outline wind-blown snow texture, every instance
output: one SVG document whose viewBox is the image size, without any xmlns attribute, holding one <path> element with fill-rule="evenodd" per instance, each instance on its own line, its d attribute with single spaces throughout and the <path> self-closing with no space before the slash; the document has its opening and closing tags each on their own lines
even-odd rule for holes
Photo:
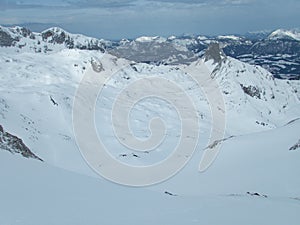
<svg viewBox="0 0 300 225">
<path fill-rule="evenodd" d="M 0 56 L 0 123 L 6 131 L 21 138 L 30 151 L 39 156 L 45 163 L 11 154 L 7 151 L 0 151 L 0 194 L 0 224 L 173 224 L 266 224 L 279 225 L 284 224 L 297 225 L 300 221 L 300 182 L 299 178 L 300 148 L 289 150 L 299 142 L 300 116 L 300 81 L 275 79 L 271 73 L 261 67 L 247 64 L 225 55 L 220 48 L 220 57 L 214 61 L 215 56 L 207 55 L 203 58 L 195 58 L 191 65 L 195 68 L 206 65 L 211 73 L 211 78 L 217 81 L 224 96 L 226 111 L 226 130 L 220 153 L 212 166 L 202 174 L 197 171 L 200 158 L 207 145 L 212 122 L 208 103 L 198 85 L 187 77 L 182 69 L 186 64 L 156 65 L 131 61 L 128 67 L 113 76 L 105 88 L 101 99 L 97 102 L 95 119 L 99 135 L 105 135 L 105 142 L 114 149 L 111 154 L 119 160 L 136 165 L 150 164 L 167 155 L 163 150 L 159 154 L 133 152 L 125 148 L 119 148 L 118 144 L 110 130 L 109 110 L 116 94 L 132 81 L 149 76 L 162 76 L 174 81 L 184 89 L 197 105 L 201 127 L 199 145 L 189 164 L 177 175 L 165 182 L 158 185 L 140 189 L 120 186 L 100 178 L 88 167 L 77 148 L 72 127 L 72 106 L 76 89 L 86 70 L 104 54 L 102 44 L 81 36 L 78 40 L 71 34 L 61 35 L 62 31 L 58 29 L 49 29 L 59 36 L 34 34 L 35 38 L 31 38 L 31 33 L 22 36 L 17 45 L 1 47 Z M 147 126 L 148 117 L 160 115 L 170 125 L 166 145 L 173 147 L 180 132 L 178 117 L 167 103 L 154 99 L 136 106 L 132 113 L 132 129 L 139 138 L 150 136 Z M 141 38 L 135 41 L 146 45 L 153 40 L 163 42 L 158 38 Z M 62 37 L 70 37 L 76 47 L 71 47 L 60 41 Z M 13 42 L 18 39 L 18 30 L 12 39 L 5 39 L 5 43 Z M 107 53 L 113 62 L 120 63 L 121 59 Z M 21 42 L 24 46 L 19 48 Z"/>
</svg>

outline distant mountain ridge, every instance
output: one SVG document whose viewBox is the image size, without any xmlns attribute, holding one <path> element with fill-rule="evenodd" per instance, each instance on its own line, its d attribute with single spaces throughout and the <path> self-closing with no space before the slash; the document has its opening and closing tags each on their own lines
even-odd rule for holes
<svg viewBox="0 0 300 225">
<path fill-rule="evenodd" d="M 47 52 L 52 48 L 49 46 L 45 46 L 48 44 L 57 45 L 61 45 L 62 48 L 76 49 L 97 50 L 104 52 L 105 46 L 108 46 L 110 42 L 108 42 L 102 39 L 98 39 L 89 37 L 79 34 L 72 34 L 60 28 L 56 27 L 50 28 L 40 33 L 32 32 L 28 29 L 23 27 L 12 27 L 12 28 L 0 26 L 0 47 L 11 47 L 13 46 L 21 48 L 19 49 L 26 48 L 34 49 L 37 53 L 42 51 Z"/>
<path fill-rule="evenodd" d="M 283 39 L 290 39 L 300 41 L 300 30 L 296 29 L 291 30 L 279 29 L 271 33 L 268 37 L 270 39 L 276 39 L 274 40 Z"/>
<path fill-rule="evenodd" d="M 50 28 L 40 33 L 32 32 L 28 29 L 23 27 L 0 27 L 0 47 L 9 47 L 14 46 L 20 48 L 28 48 L 36 52 L 46 52 L 58 48 L 95 50 L 103 52 L 106 51 L 118 57 L 122 57 L 130 60 L 152 64 L 169 64 L 173 65 L 180 64 L 188 64 L 196 60 L 203 55 L 208 46 L 212 42 L 219 42 L 225 54 L 245 62 L 255 65 L 260 65 L 272 73 L 276 78 L 291 79 L 300 79 L 300 34 L 299 30 L 287 30 L 279 29 L 272 32 L 265 31 L 248 33 L 244 36 L 240 35 L 220 35 L 215 37 L 201 36 L 183 36 L 181 37 L 171 36 L 167 38 L 157 36 L 151 37 L 144 36 L 134 39 L 136 40 L 123 39 L 119 41 L 115 41 L 93 38 L 78 34 L 72 34 L 60 28 L 56 27 Z"/>
</svg>

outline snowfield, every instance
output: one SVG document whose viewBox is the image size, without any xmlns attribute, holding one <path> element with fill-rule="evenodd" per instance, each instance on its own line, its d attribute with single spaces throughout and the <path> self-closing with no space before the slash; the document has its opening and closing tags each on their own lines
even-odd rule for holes
<svg viewBox="0 0 300 225">
<path fill-rule="evenodd" d="M 233 138 L 224 143 L 221 152 L 213 166 L 204 173 L 198 173 L 195 165 L 199 159 L 199 152 L 186 168 L 176 176 L 162 184 L 146 188 L 132 188 L 118 185 L 105 180 L 86 176 L 53 167 L 44 163 L 15 156 L 7 152 L 0 152 L 0 173 L 1 181 L 0 190 L 1 195 L 0 212 L 0 224 L 63 224 L 113 224 L 117 225 L 126 224 L 198 224 L 243 224 L 247 225 L 256 224 L 260 225 L 267 224 L 277 225 L 286 224 L 297 225 L 300 219 L 299 164 L 300 150 L 288 151 L 290 145 L 298 140 L 298 131 L 300 127 L 300 120 L 291 124 L 276 130 Z M 177 196 L 172 196 L 164 192 L 172 193 Z M 252 195 L 257 192 L 260 196 Z"/>
<path fill-rule="evenodd" d="M 86 224 L 111 224 L 115 225 L 130 224 L 203 225 L 212 224 L 229 225 L 233 224 L 254 225 L 280 225 L 284 224 L 295 225 L 300 223 L 300 146 L 300 82 L 274 79 L 271 73 L 260 67 L 247 64 L 226 56 L 216 45 L 202 58 L 188 65 L 154 65 L 125 60 L 99 50 L 69 49 L 60 44 L 41 41 L 47 51 L 35 51 L 33 47 L 38 40 L 25 39 L 26 47 L 0 47 L 0 124 L 5 131 L 20 138 L 33 153 L 45 162 L 24 158 L 18 153 L 12 154 L 4 149 L 0 149 L 0 225 L 24 225 L 47 224 L 51 225 Z M 98 135 L 109 149 L 111 156 L 123 163 L 138 166 L 152 165 L 168 157 L 176 146 L 179 138 L 191 138 L 181 136 L 180 117 L 170 102 L 151 97 L 139 102 L 132 110 L 129 120 L 132 133 L 141 140 L 150 138 L 149 122 L 156 117 L 163 118 L 166 129 L 164 141 L 153 151 L 134 151 L 119 143 L 115 136 L 112 126 L 111 110 L 116 99 L 130 84 L 150 77 L 163 78 L 178 85 L 194 102 L 199 124 L 199 140 L 193 156 L 186 166 L 177 174 L 166 181 L 159 184 L 141 188 L 136 188 L 115 184 L 101 177 L 93 171 L 83 157 L 76 142 L 72 121 L 74 98 L 80 83 L 89 69 L 93 68 L 100 71 L 97 75 L 101 76 L 102 70 L 113 70 L 113 68 L 102 68 L 104 56 L 108 62 L 123 68 L 113 74 L 97 98 L 95 109 L 95 122 Z M 210 108 L 212 104 L 205 95 L 205 89 L 191 78 L 186 71 L 203 71 L 205 67 L 210 73 L 205 84 L 216 82 L 224 100 L 224 108 L 218 108 L 220 114 L 225 116 L 226 127 L 223 139 L 209 139 L 211 130 L 215 124 Z M 199 162 L 205 151 L 213 148 L 220 145 L 220 151 L 212 165 L 205 172 L 199 173 Z M 85 43 L 84 37 L 68 35 L 77 38 L 78 43 Z M 178 93 L 168 89 L 175 100 Z M 125 99 L 129 101 L 133 98 L 128 91 Z M 147 86 L 141 85 L 137 90 L 141 93 Z M 150 39 L 146 37 L 136 41 L 146 42 Z M 82 104 L 85 108 L 90 106 L 83 100 Z M 49 31 L 63 32 L 57 28 Z M 96 40 L 88 39 L 91 43 Z"/>
</svg>

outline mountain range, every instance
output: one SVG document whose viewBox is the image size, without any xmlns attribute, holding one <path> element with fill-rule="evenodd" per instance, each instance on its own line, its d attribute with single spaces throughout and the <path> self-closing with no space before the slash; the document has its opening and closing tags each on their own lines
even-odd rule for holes
<svg viewBox="0 0 300 225">
<path fill-rule="evenodd" d="M 279 29 L 272 32 L 254 32 L 243 35 L 222 35 L 214 37 L 204 36 L 185 36 L 179 37 L 171 36 L 167 38 L 159 37 L 140 37 L 133 40 L 123 39 L 119 41 L 113 41 L 101 39 L 91 38 L 81 35 L 75 35 L 56 27 L 48 29 L 40 33 L 35 33 L 23 27 L 0 27 L 0 46 L 17 46 L 22 49 L 26 46 L 34 51 L 51 51 L 52 46 L 48 48 L 48 44 L 51 43 L 70 48 L 107 51 L 114 55 L 139 62 L 159 64 L 179 64 L 192 62 L 198 58 L 203 56 L 205 50 L 211 42 L 219 42 L 223 49 L 226 55 L 254 65 L 260 65 L 272 73 L 276 78 L 289 79 L 299 79 L 300 61 L 300 34 L 299 30 L 289 30 Z"/>
<path fill-rule="evenodd" d="M 300 220 L 299 213 L 300 186 L 299 173 L 300 139 L 299 135 L 300 123 L 299 38 L 297 31 L 278 30 L 266 35 L 250 33 L 248 37 L 230 36 L 206 37 L 140 37 L 134 40 L 109 41 L 70 33 L 58 28 L 51 28 L 39 33 L 20 27 L 0 27 L 0 193 L 0 224 L 124 224 L 246 224 L 298 225 Z M 80 151 L 74 129 L 74 106 L 77 101 L 85 109 L 94 108 L 94 122 L 97 135 L 108 148 L 112 157 L 122 163 L 141 167 L 151 165 L 168 158 L 181 140 L 191 140 L 196 137 L 182 135 L 183 120 L 192 129 L 193 118 L 181 119 L 180 113 L 190 115 L 191 111 L 183 104 L 174 109 L 173 104 L 180 96 L 179 90 L 168 87 L 168 83 L 176 85 L 193 100 L 199 126 L 199 135 L 193 156 L 178 154 L 178 159 L 191 157 L 185 167 L 171 178 L 155 185 L 139 188 L 112 183 L 95 173 Z M 118 139 L 112 124 L 114 119 L 118 119 L 117 127 L 122 124 L 123 114 L 113 117 L 111 113 L 120 95 L 120 106 L 133 105 L 128 121 L 132 133 L 140 140 L 145 140 L 161 130 L 149 125 L 154 118 L 162 118 L 166 129 L 163 141 L 152 151 L 138 151 L 120 143 L 128 134 Z M 101 79 L 113 71 L 95 100 L 95 108 L 90 105 L 91 97 L 75 98 L 80 86 L 90 70 L 96 78 Z M 219 149 L 219 153 L 210 167 L 202 173 L 198 172 L 199 162 L 204 153 Z M 145 93 L 151 88 L 153 96 L 133 103 L 137 93 Z M 215 124 L 223 133 L 222 138 L 210 136 Z M 156 97 L 164 86 L 170 98 L 161 100 Z M 166 79 L 167 83 L 147 85 L 154 79 Z M 131 92 L 127 88 L 139 81 L 144 81 Z M 87 87 L 93 89 L 97 85 L 91 80 Z M 200 83 L 191 78 L 190 74 L 195 74 Z M 84 116 L 82 124 L 88 123 Z"/>
</svg>

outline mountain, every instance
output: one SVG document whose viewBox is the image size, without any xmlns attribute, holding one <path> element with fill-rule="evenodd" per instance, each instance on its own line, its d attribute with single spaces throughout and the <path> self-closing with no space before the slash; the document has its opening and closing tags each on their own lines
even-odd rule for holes
<svg viewBox="0 0 300 225">
<path fill-rule="evenodd" d="M 201 36 L 195 37 L 191 36 L 166 38 L 154 37 L 143 37 L 117 45 L 109 52 L 112 54 L 139 62 L 144 62 L 157 64 L 161 63 L 166 64 L 174 64 L 189 63 L 195 60 L 196 57 L 202 57 L 210 42 L 219 42 L 222 46 L 224 52 L 227 55 L 253 65 L 260 65 L 272 73 L 276 78 L 287 79 L 300 79 L 300 58 L 299 54 L 300 50 L 300 42 L 297 35 L 300 34 L 295 31 L 285 31 L 286 36 L 282 34 L 281 29 L 270 34 L 270 32 L 264 32 L 256 33 L 251 35 L 247 34 L 245 36 L 231 35 L 226 35 L 214 37 L 209 37 Z M 283 35 L 274 35 L 277 33 Z M 145 39 L 148 41 L 139 41 Z"/>
<path fill-rule="evenodd" d="M 290 39 L 298 41 L 300 41 L 300 31 L 298 30 L 289 30 L 279 29 L 274 31 L 267 37 L 270 39 L 276 40 L 281 39 Z"/>
<path fill-rule="evenodd" d="M 17 46 L 9 48 L 5 47 L 1 49 L 1 75 L 1 102 L 2 118 L 0 122 L 6 129 L 20 137 L 32 151 L 48 163 L 63 167 L 68 164 L 71 170 L 76 170 L 81 159 L 80 153 L 74 157 L 69 157 L 76 148 L 76 144 L 72 130 L 72 107 L 76 87 L 90 66 L 104 55 L 101 51 L 94 51 L 78 49 L 70 49 L 63 45 L 56 49 L 57 44 L 49 43 L 49 47 L 53 51 L 39 52 L 24 48 L 20 50 Z M 253 132 L 257 132 L 280 127 L 294 119 L 300 117 L 297 110 L 299 103 L 299 82 L 275 79 L 271 73 L 260 67 L 247 64 L 225 55 L 218 44 L 212 43 L 210 48 L 206 51 L 204 59 L 200 58 L 189 65 L 196 70 L 203 68 L 198 66 L 197 62 L 207 66 L 212 76 L 219 84 L 221 92 L 226 100 L 227 120 L 227 136 L 240 135 Z M 186 81 L 183 65 L 166 65 L 162 64 L 158 65 L 128 61 L 129 66 L 117 73 L 107 86 L 112 93 L 119 91 L 129 82 L 149 75 L 162 74 L 178 83 L 191 92 L 201 102 L 197 103 L 208 130 L 211 123 L 210 111 L 205 96 L 200 94 L 198 88 L 194 89 L 195 84 Z M 107 101 L 99 103 L 99 113 L 105 113 L 107 109 L 114 101 L 114 97 L 109 94 L 104 97 Z M 107 57 L 117 65 L 122 62 L 120 58 L 106 53 Z M 122 155 L 124 150 L 128 156 L 134 154 L 120 147 L 120 150 L 115 152 L 115 156 Z M 232 121 L 241 120 L 248 126 L 240 126 Z M 168 111 L 163 116 L 172 118 L 175 116 Z M 152 114 L 151 107 L 142 109 L 149 110 L 148 115 Z M 108 121 L 102 121 L 98 123 L 109 125 Z M 130 162 L 136 158 L 124 158 Z M 62 146 L 63 151 L 53 146 Z M 26 107 L 22 104 L 16 102 L 26 102 Z M 87 170 L 83 163 L 82 170 Z M 178 124 L 174 120 L 169 123 Z"/>
<path fill-rule="evenodd" d="M 254 40 L 258 40 L 265 39 L 269 36 L 272 31 L 270 30 L 262 30 L 260 31 L 256 31 L 248 32 L 245 34 L 244 35 L 247 39 Z"/>
<path fill-rule="evenodd" d="M 299 32 L 296 30 L 284 30 L 280 29 L 273 32 L 266 31 L 249 33 L 244 36 L 236 35 L 221 35 L 216 37 L 196 36 L 186 36 L 178 37 L 172 36 L 168 38 L 158 37 L 140 37 L 133 40 L 124 39 L 119 41 L 111 41 L 87 37 L 79 34 L 75 35 L 56 27 L 51 28 L 39 33 L 35 33 L 25 28 L 19 27 L 10 28 L 4 27 L 0 27 L 0 46 L 16 46 L 20 48 L 30 49 L 33 51 L 51 51 L 55 48 L 86 49 L 90 50 L 107 51 L 111 54 L 138 62 L 142 62 L 156 64 L 188 64 L 203 56 L 205 50 L 211 42 L 219 42 L 222 46 L 223 50 L 226 55 L 230 56 L 253 65 L 260 65 L 272 73 L 276 78 L 287 79 L 299 79 L 300 63 L 300 58 L 299 53 L 300 47 Z"/>
<path fill-rule="evenodd" d="M 186 47 L 187 43 L 178 43 L 178 39 L 157 37 L 139 37 L 137 39 L 123 43 L 108 52 L 118 57 L 121 57 L 138 62 L 152 63 L 157 64 L 185 64 L 194 61 L 198 58 L 193 52 L 189 51 Z"/>
<path fill-rule="evenodd" d="M 40 33 L 36 33 L 32 32 L 28 29 L 23 27 L 14 27 L 10 28 L 4 27 L 0 27 L 0 47 L 8 47 L 15 46 L 21 49 L 24 48 L 33 50 L 37 52 L 45 51 L 52 51 L 52 48 L 59 48 L 80 49 L 95 50 L 104 51 L 105 47 L 111 44 L 109 41 L 101 40 L 94 38 L 87 37 L 83 35 L 77 34 L 71 34 L 67 32 L 60 28 L 56 27 L 50 28 Z"/>
<path fill-rule="evenodd" d="M 282 32 L 282 30 L 277 30 L 272 33 L 267 37 L 263 39 L 255 40 L 250 41 L 246 39 L 242 42 L 230 42 L 225 43 L 224 51 L 226 54 L 236 58 L 242 61 L 247 62 L 254 65 L 259 65 L 265 68 L 275 75 L 274 76 L 278 78 L 291 79 L 299 79 L 300 61 L 299 53 L 300 47 L 300 43 L 297 38 L 293 38 L 289 35 L 293 34 L 293 37 L 297 37 L 297 33 L 290 31 Z"/>
<path fill-rule="evenodd" d="M 20 28 L 1 28 L 2 45 L 0 52 L 0 149 L 1 181 L 0 224 L 42 224 L 109 224 L 245 224 L 267 224 L 279 225 L 288 222 L 292 225 L 299 224 L 299 174 L 300 80 L 276 79 L 272 73 L 258 65 L 252 65 L 232 57 L 227 52 L 234 47 L 240 51 L 263 41 L 252 42 L 242 37 L 230 36 L 214 37 L 146 37 L 114 43 L 71 34 L 57 28 L 52 28 L 39 34 L 24 31 Z M 92 135 L 89 129 L 83 129 L 92 122 L 100 139 L 114 159 L 137 168 L 163 162 L 168 158 L 182 141 L 190 148 L 190 143 L 196 140 L 197 144 L 193 155 L 176 154 L 176 160 L 191 159 L 179 172 L 166 181 L 148 187 L 134 188 L 109 182 L 96 174 L 78 147 L 81 139 L 86 144 L 92 146 L 94 141 L 84 141 Z M 154 149 L 140 151 L 123 143 L 132 133 L 139 140 L 150 140 L 156 133 L 163 134 L 163 139 L 155 144 Z M 209 168 L 201 174 L 198 170 L 201 158 L 219 148 L 219 153 Z M 81 113 L 82 136 L 77 136 L 76 110 L 78 105 L 82 112 L 93 112 L 93 118 Z M 129 132 L 116 137 L 123 124 L 130 124 Z M 29 151 L 44 162 L 34 157 L 24 159 Z M 163 120 L 162 128 L 156 124 L 158 117 Z M 129 116 L 119 109 L 130 109 Z M 189 101 L 193 102 L 194 109 L 186 106 Z M 89 48 L 93 42 L 102 47 Z M 104 85 L 99 87 L 98 80 L 105 80 Z M 13 147 L 15 142 L 21 145 L 22 149 Z M 191 136 L 195 131 L 199 132 L 199 136 Z M 69 40 L 73 40 L 74 46 L 69 45 Z M 168 51 L 161 56 L 161 50 Z M 37 51 L 39 44 L 43 50 Z M 189 96 L 182 101 L 181 96 Z M 98 163 L 98 167 L 106 166 Z"/>
</svg>

